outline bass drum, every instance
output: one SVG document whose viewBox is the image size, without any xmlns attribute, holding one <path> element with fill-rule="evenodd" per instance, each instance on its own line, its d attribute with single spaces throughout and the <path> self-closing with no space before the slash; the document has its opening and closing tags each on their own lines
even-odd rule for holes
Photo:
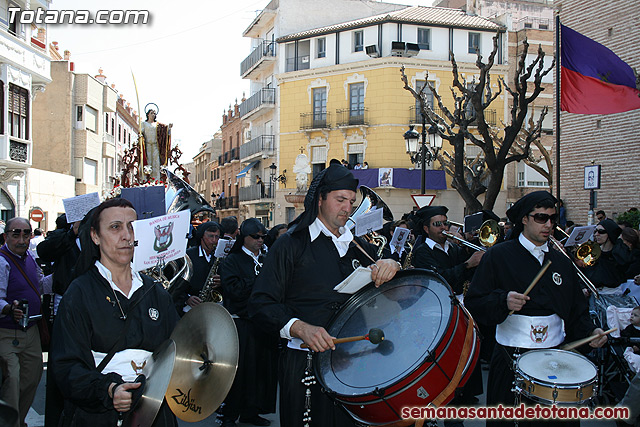
<svg viewBox="0 0 640 427">
<path fill-rule="evenodd" d="M 372 425 L 384 425 L 402 420 L 402 409 L 408 407 L 441 406 L 452 400 L 456 388 L 464 385 L 476 364 L 479 352 L 479 338 L 472 318 L 455 297 L 451 289 L 442 277 L 428 270 L 415 269 L 398 272 L 395 278 L 377 288 L 371 284 L 355 294 L 335 316 L 327 329 L 329 334 L 337 338 L 364 335 L 372 328 L 382 329 L 385 339 L 377 346 L 367 341 L 358 341 L 337 345 L 335 350 L 315 354 L 316 377 L 327 393 L 344 407 L 359 422 Z"/>
</svg>

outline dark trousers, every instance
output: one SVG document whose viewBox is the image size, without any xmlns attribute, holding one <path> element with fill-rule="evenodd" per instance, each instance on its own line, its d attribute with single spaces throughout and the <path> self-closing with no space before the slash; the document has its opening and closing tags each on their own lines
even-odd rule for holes
<svg viewBox="0 0 640 427">
<path fill-rule="evenodd" d="M 279 379 L 281 387 L 280 392 L 280 417 L 281 427 L 300 427 L 304 426 L 303 419 L 306 387 L 302 383 L 307 362 L 307 352 L 286 348 L 282 352 L 280 359 Z M 342 407 L 329 398 L 321 389 L 321 385 L 317 383 L 311 386 L 311 427 L 343 427 L 356 426 L 355 422 Z"/>
</svg>

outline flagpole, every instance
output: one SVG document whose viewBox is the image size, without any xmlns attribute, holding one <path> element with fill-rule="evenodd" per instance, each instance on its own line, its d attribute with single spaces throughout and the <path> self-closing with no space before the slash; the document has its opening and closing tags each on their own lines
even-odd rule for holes
<svg viewBox="0 0 640 427">
<path fill-rule="evenodd" d="M 561 92 L 560 90 L 561 76 L 561 66 L 560 25 L 559 11 L 556 11 L 555 24 L 555 35 L 556 77 L 556 102 L 555 106 L 556 122 L 556 127 L 555 131 L 556 139 L 556 163 L 555 167 L 556 171 L 556 192 L 558 200 L 560 200 L 560 123 Z"/>
</svg>

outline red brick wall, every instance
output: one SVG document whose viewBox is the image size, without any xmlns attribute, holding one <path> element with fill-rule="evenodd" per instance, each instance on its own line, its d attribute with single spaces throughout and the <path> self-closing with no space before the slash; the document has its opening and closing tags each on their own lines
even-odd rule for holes
<svg viewBox="0 0 640 427">
<path fill-rule="evenodd" d="M 561 161 L 561 195 L 568 210 L 568 219 L 581 223 L 586 223 L 589 204 L 589 191 L 583 189 L 584 167 L 593 161 L 602 167 L 602 184 L 598 194 L 598 209 L 604 209 L 610 217 L 615 213 L 621 213 L 634 206 L 640 207 L 640 109 L 631 112 L 608 115 L 581 115 L 561 112 L 561 143 L 560 147 Z M 638 28 L 638 0 L 597 1 L 565 0 L 561 2 L 560 16 L 562 23 L 608 47 L 633 68 L 640 70 L 640 55 L 637 50 L 640 45 L 640 32 Z"/>
</svg>

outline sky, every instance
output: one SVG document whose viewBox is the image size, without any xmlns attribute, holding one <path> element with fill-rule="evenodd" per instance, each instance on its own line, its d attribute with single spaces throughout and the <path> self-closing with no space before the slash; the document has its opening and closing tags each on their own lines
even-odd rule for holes
<svg viewBox="0 0 640 427">
<path fill-rule="evenodd" d="M 52 0 L 50 9 L 65 11 L 89 10 L 92 14 L 99 10 L 148 10 L 150 18 L 148 24 L 47 24 L 48 42 L 57 41 L 61 53 L 69 49 L 76 72 L 96 76 L 101 67 L 109 85 L 114 83 L 116 89 L 136 111 L 143 110 L 148 103 L 155 103 L 159 107 L 158 122 L 173 123 L 172 141 L 178 144 L 183 152 L 182 163 L 188 163 L 197 153 L 202 143 L 210 140 L 221 125 L 223 112 L 245 93 L 249 96 L 249 81 L 240 78 L 240 64 L 250 53 L 250 39 L 242 37 L 243 32 L 263 8 L 268 4 L 270 0 L 237 0 L 233 1 L 205 0 L 196 3 L 171 0 L 112 0 L 108 2 L 91 0 Z M 413 5 L 431 5 L 433 0 L 397 0 L 389 2 Z M 137 84 L 139 105 L 137 100 L 132 74 Z"/>
</svg>

